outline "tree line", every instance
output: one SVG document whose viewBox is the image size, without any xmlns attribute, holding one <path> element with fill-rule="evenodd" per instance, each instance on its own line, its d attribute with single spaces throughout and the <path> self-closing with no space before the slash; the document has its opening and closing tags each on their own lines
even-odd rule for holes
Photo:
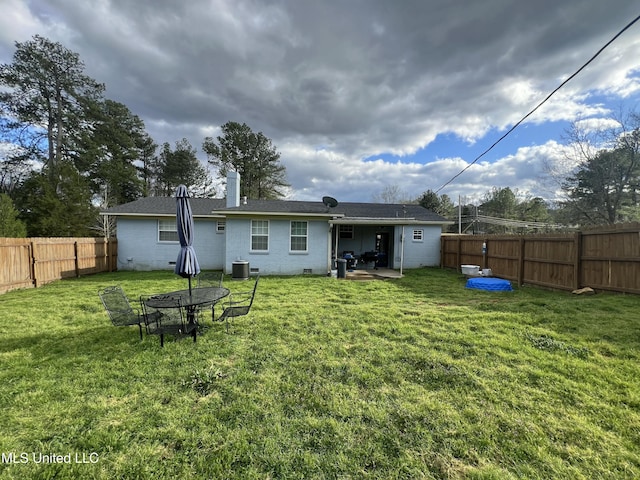
<svg viewBox="0 0 640 480">
<path fill-rule="evenodd" d="M 386 186 L 381 193 L 374 196 L 374 200 L 383 203 L 406 203 L 417 204 L 456 223 L 447 230 L 456 233 L 459 229 L 466 233 L 513 233 L 517 231 L 522 231 L 522 222 L 529 222 L 537 227 L 543 224 L 551 225 L 553 221 L 553 212 L 544 199 L 526 194 L 521 194 L 517 188 L 513 190 L 509 187 L 494 187 L 485 193 L 477 204 L 468 203 L 461 198 L 457 204 L 446 194 L 439 195 L 432 190 L 427 190 L 416 198 L 408 198 L 397 185 Z M 486 217 L 498 219 L 509 219 L 514 220 L 510 226 L 508 222 L 501 221 L 491 224 L 483 220 L 491 220 Z M 457 223 L 461 220 L 462 227 Z"/>
<path fill-rule="evenodd" d="M 463 229 L 469 228 L 476 233 L 502 233 L 521 232 L 528 227 L 521 222 L 530 222 L 529 230 L 544 228 L 575 227 L 640 221 L 640 115 L 637 111 L 621 112 L 595 126 L 590 122 L 577 121 L 572 123 L 565 133 L 567 147 L 562 161 L 545 162 L 545 180 L 554 189 L 563 193 L 562 200 L 553 202 L 505 187 L 493 187 L 475 204 L 458 205 L 446 194 L 439 195 L 432 190 L 425 191 L 417 198 L 407 199 L 397 185 L 388 186 L 373 199 L 388 203 L 417 203 L 449 219 L 456 221 L 462 216 Z M 482 217 L 496 217 L 500 219 L 514 220 L 511 225 L 507 222 L 485 223 L 477 220 Z M 452 230 L 459 230 L 457 224 Z"/>
<path fill-rule="evenodd" d="M 242 174 L 241 194 L 253 198 L 280 198 L 287 186 L 285 168 L 279 162 L 280 155 L 269 139 L 261 133 L 255 133 L 245 124 L 230 122 L 222 126 L 222 135 L 215 138 L 205 137 L 202 147 L 208 158 L 207 165 L 203 165 L 196 156 L 197 150 L 185 139 L 159 146 L 146 131 L 144 122 L 125 105 L 105 97 L 105 86 L 85 74 L 85 67 L 78 54 L 37 34 L 29 41 L 17 43 L 12 63 L 0 65 L 0 236 L 91 236 L 108 234 L 107 225 L 99 219 L 98 210 L 136 200 L 141 197 L 172 195 L 179 184 L 185 184 L 194 196 L 211 197 L 216 195 L 210 165 L 219 179 L 224 179 L 229 168 Z"/>
</svg>

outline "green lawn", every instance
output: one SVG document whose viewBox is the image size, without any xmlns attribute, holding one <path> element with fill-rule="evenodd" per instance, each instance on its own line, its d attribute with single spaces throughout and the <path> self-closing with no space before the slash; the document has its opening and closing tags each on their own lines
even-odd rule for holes
<svg viewBox="0 0 640 480">
<path fill-rule="evenodd" d="M 226 335 L 223 325 L 207 321 L 197 341 L 168 339 L 163 350 L 156 335 L 140 341 L 136 327 L 112 327 L 97 297 L 98 288 L 119 283 L 131 297 L 185 287 L 187 281 L 167 272 L 100 274 L 0 295 L 0 442 L 2 479 L 132 478 L 230 478 L 525 479 L 640 479 L 640 297 L 602 294 L 586 297 L 525 287 L 512 292 L 494 293 L 464 289 L 464 278 L 451 271 L 425 269 L 410 271 L 400 280 L 357 282 L 315 276 L 261 277 L 252 314 L 237 321 L 234 335 Z M 61 455 L 59 463 L 42 463 L 40 455 Z M 245 290 L 247 283 L 227 281 L 232 291 Z"/>
</svg>

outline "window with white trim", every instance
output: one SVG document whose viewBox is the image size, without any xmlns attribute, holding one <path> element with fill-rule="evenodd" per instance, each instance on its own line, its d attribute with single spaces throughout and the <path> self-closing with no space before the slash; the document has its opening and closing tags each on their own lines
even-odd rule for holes
<svg viewBox="0 0 640 480">
<path fill-rule="evenodd" d="M 339 238 L 342 239 L 353 239 L 354 237 L 354 226 L 352 225 L 339 225 Z"/>
<path fill-rule="evenodd" d="M 221 221 L 217 221 L 216 228 L 216 232 L 219 233 L 224 233 L 226 229 L 226 221 L 224 220 L 219 220 Z"/>
<path fill-rule="evenodd" d="M 414 229 L 413 232 L 413 241 L 416 242 L 422 242 L 424 238 L 424 231 L 421 229 Z"/>
<path fill-rule="evenodd" d="M 251 225 L 251 251 L 268 251 L 269 247 L 269 220 L 252 220 Z"/>
<path fill-rule="evenodd" d="M 306 252 L 308 244 L 308 221 L 291 221 L 290 234 L 290 250 L 293 252 Z"/>
<path fill-rule="evenodd" d="M 179 240 L 177 231 L 176 220 L 175 219 L 171 220 L 158 220 L 158 242 L 178 242 Z"/>
</svg>

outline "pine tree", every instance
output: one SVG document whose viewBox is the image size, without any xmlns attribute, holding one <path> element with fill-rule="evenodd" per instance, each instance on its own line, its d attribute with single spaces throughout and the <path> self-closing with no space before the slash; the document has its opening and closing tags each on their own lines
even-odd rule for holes
<svg viewBox="0 0 640 480">
<path fill-rule="evenodd" d="M 18 219 L 18 212 L 15 208 L 11 198 L 6 194 L 0 192 L 0 237 L 6 237 L 21 238 L 26 237 L 26 226 L 22 221 Z"/>
<path fill-rule="evenodd" d="M 222 135 L 217 137 L 217 142 L 210 137 L 205 138 L 203 145 L 203 151 L 208 155 L 209 163 L 218 168 L 219 179 L 225 179 L 228 171 L 232 170 L 240 173 L 241 183 L 240 188 L 242 196 L 255 199 L 276 199 L 284 196 L 284 189 L 290 185 L 286 182 L 285 169 L 279 162 L 280 155 L 267 137 L 260 132 L 256 134 L 245 124 L 240 124 L 236 122 L 227 122 L 222 128 Z"/>
</svg>

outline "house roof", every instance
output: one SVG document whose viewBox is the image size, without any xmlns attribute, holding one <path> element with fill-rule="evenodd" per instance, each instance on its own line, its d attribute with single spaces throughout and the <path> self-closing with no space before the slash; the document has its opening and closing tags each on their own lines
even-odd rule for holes
<svg viewBox="0 0 640 480">
<path fill-rule="evenodd" d="M 176 216 L 176 201 L 175 197 L 143 197 L 132 202 L 112 207 L 101 212 L 101 214 L 120 216 Z M 193 216 L 213 216 L 211 211 L 226 207 L 226 203 L 225 199 L 196 198 L 191 198 L 190 203 L 192 210 Z"/>
<path fill-rule="evenodd" d="M 191 198 L 190 203 L 194 217 L 218 217 L 256 215 L 297 216 L 315 216 L 324 217 L 336 223 L 345 223 L 367 221 L 401 223 L 405 221 L 443 224 L 450 223 L 447 219 L 416 204 L 406 204 L 354 203 L 349 202 L 339 203 L 336 207 L 330 208 L 320 202 L 280 200 L 248 200 L 246 204 L 235 207 L 226 207 L 226 199 L 215 199 Z M 176 215 L 176 203 L 174 197 L 145 197 L 132 202 L 107 209 L 101 214 L 120 216 L 163 216 Z"/>
<path fill-rule="evenodd" d="M 221 209 L 215 212 L 228 215 L 269 214 L 280 214 L 319 215 L 331 218 L 340 218 L 340 223 L 345 223 L 358 219 L 385 220 L 402 221 L 402 219 L 411 219 L 417 221 L 436 223 L 449 223 L 447 219 L 416 204 L 396 204 L 362 203 L 343 202 L 332 208 L 327 207 L 322 202 L 275 200 L 249 200 L 246 205 Z"/>
</svg>

